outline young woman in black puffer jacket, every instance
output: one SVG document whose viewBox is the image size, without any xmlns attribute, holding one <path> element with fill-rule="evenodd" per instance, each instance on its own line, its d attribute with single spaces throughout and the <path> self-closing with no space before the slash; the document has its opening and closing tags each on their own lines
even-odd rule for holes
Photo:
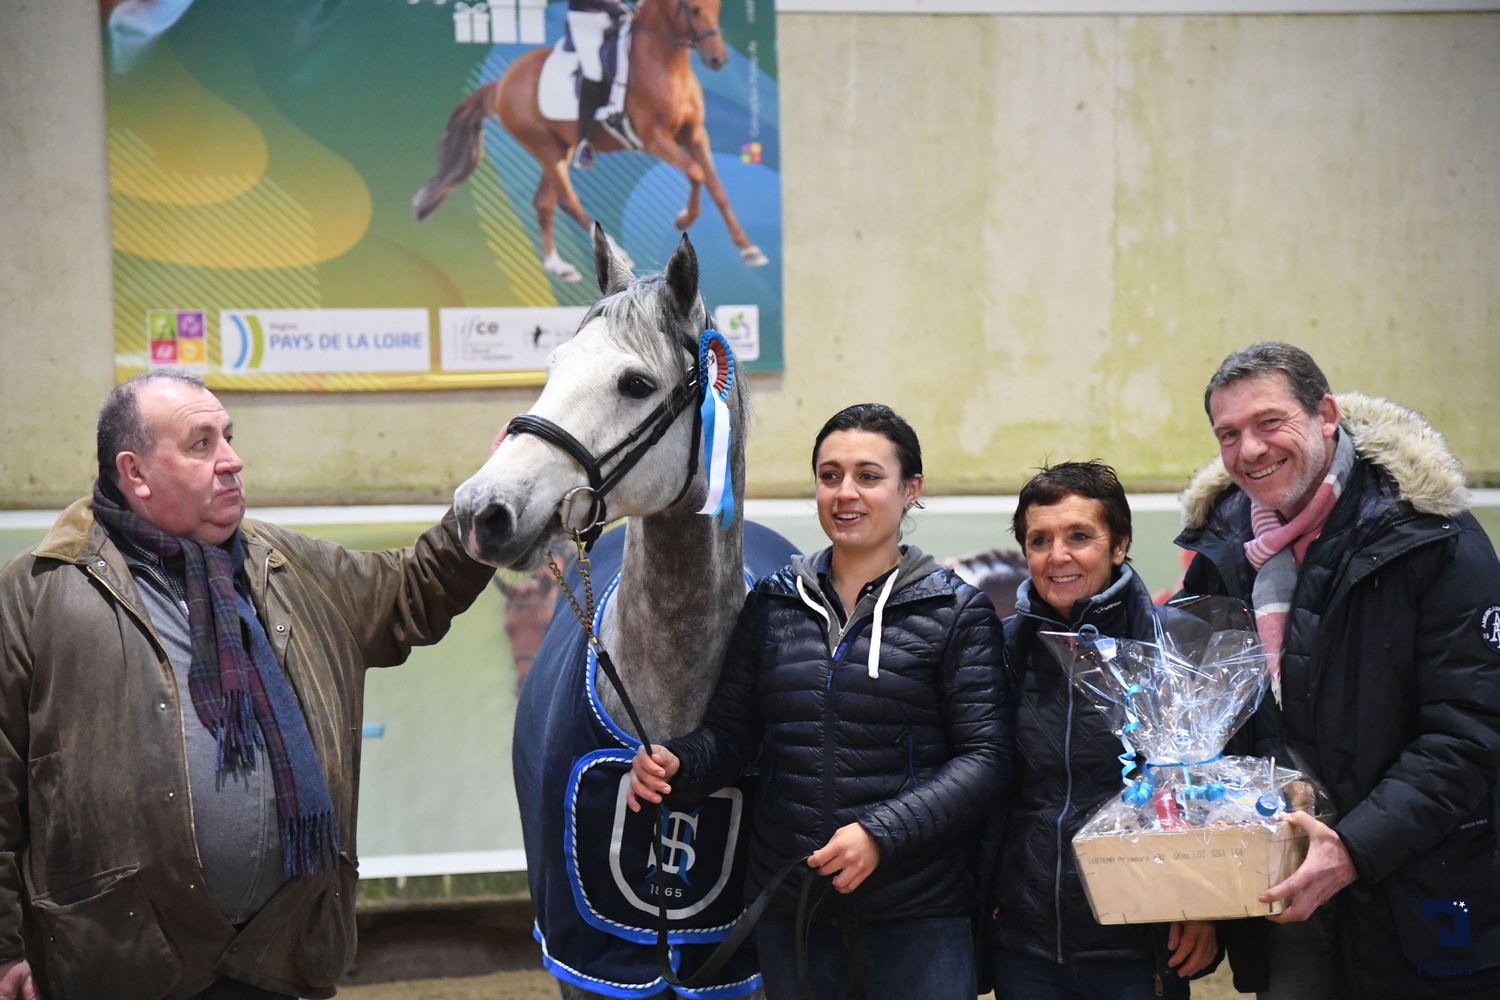
<svg viewBox="0 0 1500 1000">
<path fill-rule="evenodd" d="M 979 912 L 978 827 L 1002 796 L 1011 765 L 1012 701 L 1001 663 L 1003 634 L 989 598 L 912 546 L 899 546 L 901 518 L 921 494 L 921 450 L 909 425 L 887 407 L 869 404 L 840 411 L 819 433 L 813 452 L 819 518 L 833 545 L 759 582 L 746 600 L 717 688 L 700 729 L 636 758 L 632 792 L 642 799 L 690 804 L 744 773 L 758 761 L 763 781 L 753 820 L 746 899 L 754 899 L 775 872 L 798 857 L 832 881 L 813 885 L 807 972 L 813 997 L 843 1000 L 852 982 L 870 999 L 972 1000 L 976 992 L 972 918 Z M 813 873 L 803 871 L 784 882 L 756 931 L 757 948 L 769 1000 L 799 998 L 796 943 L 799 888 Z"/>
<path fill-rule="evenodd" d="M 1215 924 L 1197 921 L 1158 925 L 1100 925 L 1093 916 L 1076 868 L 1071 838 L 1101 805 L 1122 791 L 1122 745 L 1104 714 L 1087 702 L 1037 634 L 1043 631 L 1076 631 L 1087 622 L 1108 637 L 1153 640 L 1155 616 L 1184 613 L 1154 606 L 1147 588 L 1125 560 L 1131 533 L 1130 513 L 1124 492 L 1112 468 L 1098 461 L 1061 463 L 1041 472 L 1022 489 L 1012 525 L 1032 573 L 1018 590 L 1017 613 L 1005 621 L 1007 666 L 1018 694 L 1016 781 L 988 915 L 997 1000 L 1151 1000 L 1189 996 L 1186 979 L 1216 964 Z"/>
</svg>

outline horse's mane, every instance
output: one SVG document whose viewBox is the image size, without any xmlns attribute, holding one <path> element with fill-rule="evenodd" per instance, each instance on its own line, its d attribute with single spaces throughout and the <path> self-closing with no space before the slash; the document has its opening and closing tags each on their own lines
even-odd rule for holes
<svg viewBox="0 0 1500 1000">
<path fill-rule="evenodd" d="M 696 301 L 688 322 L 680 320 L 671 305 L 663 273 L 651 273 L 634 280 L 623 290 L 598 300 L 590 310 L 581 326 L 601 315 L 606 319 L 611 335 L 618 339 L 623 347 L 668 371 L 680 370 L 684 367 L 683 349 L 696 357 L 698 332 L 707 318 L 701 299 Z"/>
</svg>

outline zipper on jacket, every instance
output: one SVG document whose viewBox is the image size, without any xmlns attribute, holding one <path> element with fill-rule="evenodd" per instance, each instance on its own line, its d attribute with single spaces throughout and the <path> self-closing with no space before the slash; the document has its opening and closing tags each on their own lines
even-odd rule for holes
<svg viewBox="0 0 1500 1000">
<path fill-rule="evenodd" d="M 196 825 L 188 763 L 186 725 L 181 706 L 182 693 L 178 684 L 175 670 L 171 666 L 169 656 L 149 620 L 143 621 L 133 607 L 103 575 L 93 571 L 91 566 L 85 570 L 104 587 L 130 614 L 147 627 L 148 633 L 159 648 L 162 655 L 168 659 L 167 672 L 171 680 L 176 706 L 181 747 L 182 779 L 188 803 L 189 813 L 189 824 L 195 861 L 201 872 L 203 865 L 196 835 Z"/>
<path fill-rule="evenodd" d="M 906 730 L 901 733 L 894 742 L 898 745 L 905 742 L 908 753 L 908 767 L 910 779 L 913 787 L 917 786 L 918 780 L 915 766 L 914 745 L 914 739 L 910 730 Z"/>
<path fill-rule="evenodd" d="M 1054 911 L 1056 931 L 1056 961 L 1063 964 L 1063 918 L 1061 910 L 1061 882 L 1063 866 L 1063 829 L 1065 818 L 1070 808 L 1073 779 L 1071 763 L 1071 735 L 1074 712 L 1074 690 L 1070 679 L 1067 683 L 1068 697 L 1064 744 L 1064 759 L 1066 779 L 1064 802 L 1057 815 L 1055 840 L 1056 848 L 1054 881 Z"/>
<path fill-rule="evenodd" d="M 833 836 L 834 808 L 834 784 L 836 775 L 835 756 L 836 752 L 834 735 L 836 723 L 836 714 L 834 710 L 833 688 L 836 670 L 849 646 L 852 638 L 846 629 L 844 638 L 838 647 L 829 668 L 825 687 L 823 785 L 823 811 L 824 843 Z"/>
<path fill-rule="evenodd" d="M 1159 997 L 1164 995 L 1164 986 L 1161 973 L 1158 970 L 1154 975 L 1155 995 Z"/>
</svg>

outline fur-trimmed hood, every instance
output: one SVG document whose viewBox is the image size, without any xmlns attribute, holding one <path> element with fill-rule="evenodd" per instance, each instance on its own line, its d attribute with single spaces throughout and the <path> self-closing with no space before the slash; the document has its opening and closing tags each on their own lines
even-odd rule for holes
<svg viewBox="0 0 1500 1000">
<path fill-rule="evenodd" d="M 1461 465 L 1448 449 L 1442 435 L 1415 412 L 1383 399 L 1352 392 L 1336 395 L 1342 414 L 1341 428 L 1349 435 L 1357 456 L 1384 467 L 1394 478 L 1401 498 L 1422 513 L 1452 516 L 1468 510 L 1471 502 Z M 1199 528 L 1206 524 L 1221 493 L 1234 484 L 1218 455 L 1197 473 L 1181 495 L 1184 528 Z"/>
</svg>

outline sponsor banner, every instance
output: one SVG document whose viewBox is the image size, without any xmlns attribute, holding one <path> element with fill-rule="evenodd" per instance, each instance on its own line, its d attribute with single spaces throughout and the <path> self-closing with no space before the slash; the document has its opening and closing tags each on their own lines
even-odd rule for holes
<svg viewBox="0 0 1500 1000">
<path fill-rule="evenodd" d="M 174 367 L 201 373 L 207 368 L 205 310 L 173 310 L 149 310 L 147 318 L 150 367 Z"/>
<path fill-rule="evenodd" d="M 587 306 L 538 308 L 445 308 L 440 310 L 441 363 L 445 372 L 478 371 L 535 371 L 544 369 L 548 358 L 554 349 L 574 336 L 588 311 Z"/>
<path fill-rule="evenodd" d="M 722 305 L 714 310 L 715 325 L 723 333 L 733 349 L 737 362 L 752 362 L 758 360 L 761 354 L 760 325 L 760 312 L 757 304 L 741 305 Z"/>
<path fill-rule="evenodd" d="M 427 309 L 314 309 L 306 310 L 221 310 L 220 316 L 222 371 L 229 373 L 285 373 L 426 372 L 430 370 L 429 317 Z"/>
<path fill-rule="evenodd" d="M 156 364 L 199 371 L 212 388 L 272 391 L 365 391 L 541 385 L 550 323 L 529 343 L 507 318 L 494 328 L 441 337 L 444 311 L 532 310 L 561 316 L 597 301 L 591 233 L 597 221 L 639 274 L 662 269 L 686 228 L 698 256 L 702 297 L 709 308 L 732 307 L 739 324 L 726 331 L 747 373 L 782 368 L 782 248 L 778 66 L 774 3 L 732 0 L 690 8 L 677 0 L 632 0 L 627 22 L 584 40 L 608 98 L 591 125 L 594 156 L 565 164 L 569 180 L 557 189 L 556 150 L 574 147 L 577 134 L 579 52 L 567 44 L 568 0 L 283 0 L 269 5 L 230 0 L 103 0 L 101 10 L 111 208 L 115 371 L 120 381 Z M 381 309 L 426 310 L 431 364 L 418 363 L 419 347 L 324 347 L 311 327 L 312 342 L 264 338 L 257 365 L 250 315 Z M 706 135 L 663 159 L 639 146 L 640 135 Z M 682 168 L 689 161 L 721 199 L 700 198 Z M 520 110 L 508 127 L 497 115 L 501 105 Z"/>
</svg>

